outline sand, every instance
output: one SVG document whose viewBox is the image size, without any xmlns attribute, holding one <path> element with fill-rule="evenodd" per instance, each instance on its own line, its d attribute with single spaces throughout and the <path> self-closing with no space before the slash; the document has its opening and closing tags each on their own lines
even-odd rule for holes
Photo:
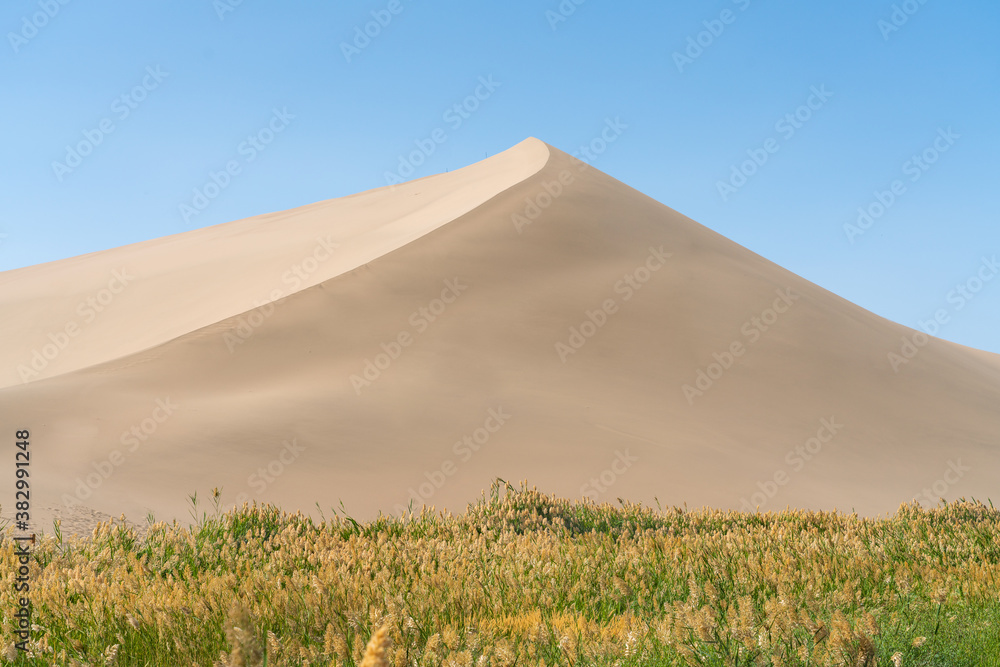
<svg viewBox="0 0 1000 667">
<path fill-rule="evenodd" d="M 1000 497 L 1000 356 L 917 334 L 832 294 L 539 140 L 532 139 L 465 169 L 396 186 L 0 274 L 0 423 L 12 441 L 15 428 L 31 429 L 34 504 L 89 515 L 188 519 L 187 496 L 220 487 L 224 506 L 255 500 L 307 511 L 341 506 L 358 519 L 425 504 L 460 512 L 498 477 L 573 498 L 767 510 L 796 507 L 888 514 L 905 501 Z M 12 475 L 2 475 L 0 495 L 5 516 L 13 500 Z M 57 512 L 51 509 L 34 517 L 41 531 Z"/>
</svg>

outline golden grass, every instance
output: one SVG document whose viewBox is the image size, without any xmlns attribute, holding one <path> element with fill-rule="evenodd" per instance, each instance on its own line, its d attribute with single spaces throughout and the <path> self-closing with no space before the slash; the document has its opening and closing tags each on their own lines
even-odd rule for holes
<svg viewBox="0 0 1000 667">
<path fill-rule="evenodd" d="M 710 510 L 654 510 L 626 503 L 619 507 L 554 498 L 522 485 L 520 489 L 498 485 L 462 515 L 423 513 L 359 523 L 345 516 L 319 522 L 269 506 L 247 506 L 201 521 L 195 528 L 153 523 L 142 540 L 130 528 L 102 523 L 88 540 L 42 539 L 31 566 L 35 631 L 30 654 L 16 657 L 16 664 L 101 665 L 277 665 L 463 667 L 531 665 L 678 665 L 943 666 L 1000 664 L 1000 511 L 965 500 L 931 509 L 905 504 L 892 518 L 870 519 L 837 513 L 797 511 L 757 514 Z M 14 550 L 9 530 L 0 545 L 2 637 L 12 637 Z"/>
</svg>

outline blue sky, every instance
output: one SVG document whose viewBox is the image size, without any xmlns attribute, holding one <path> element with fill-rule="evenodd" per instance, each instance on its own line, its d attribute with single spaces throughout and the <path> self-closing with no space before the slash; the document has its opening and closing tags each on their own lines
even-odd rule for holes
<svg viewBox="0 0 1000 667">
<path fill-rule="evenodd" d="M 381 187 L 405 157 L 435 133 L 444 139 L 412 174 L 413 178 L 458 168 L 534 136 L 571 153 L 598 138 L 609 119 L 627 128 L 591 162 L 598 168 L 816 283 L 885 317 L 913 327 L 943 309 L 950 317 L 939 336 L 1000 353 L 1000 280 L 987 260 L 1000 253 L 998 86 L 1000 79 L 1000 4 L 983 0 L 924 0 L 818 3 L 730 0 L 690 3 L 613 3 L 602 0 L 521 2 L 378 0 L 351 3 L 202 0 L 96 3 L 79 0 L 8 0 L 0 9 L 0 116 L 6 135 L 0 159 L 0 270 L 30 265 Z M 207 188 L 215 197 L 197 201 L 214 174 L 225 187 Z M 479 97 L 460 114 L 452 109 L 478 92 Z M 859 206 L 872 216 L 858 226 Z"/>
</svg>

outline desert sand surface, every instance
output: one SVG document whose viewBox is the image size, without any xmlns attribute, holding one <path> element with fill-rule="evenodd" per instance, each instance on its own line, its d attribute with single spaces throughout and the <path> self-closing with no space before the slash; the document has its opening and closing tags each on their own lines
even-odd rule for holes
<svg viewBox="0 0 1000 667">
<path fill-rule="evenodd" d="M 569 497 L 695 507 L 782 509 L 786 506 L 886 514 L 912 499 L 1000 498 L 1000 356 L 929 337 L 871 313 L 819 287 L 535 138 L 462 170 L 370 192 L 0 274 L 0 422 L 12 442 L 14 429 L 30 429 L 37 530 L 47 530 L 60 512 L 83 532 L 98 516 L 188 520 L 187 496 L 197 491 L 203 510 L 213 487 L 222 488 L 222 507 L 253 500 L 307 512 L 341 506 L 358 519 L 425 504 L 460 512 L 498 477 Z M 12 475 L 3 475 L 0 488 L 4 516 L 11 515 Z M 47 343 L 54 358 L 30 364 Z"/>
</svg>

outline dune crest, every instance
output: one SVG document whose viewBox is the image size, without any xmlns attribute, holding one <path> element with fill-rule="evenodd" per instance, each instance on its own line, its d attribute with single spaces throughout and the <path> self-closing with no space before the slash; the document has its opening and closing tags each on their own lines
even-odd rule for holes
<svg viewBox="0 0 1000 667">
<path fill-rule="evenodd" d="M 355 269 L 451 221 L 541 169 L 549 157 L 545 143 L 530 139 L 485 161 L 449 173 L 278 212 L 253 217 L 77 257 L 0 273 L 0 336 L 6 342 L 0 349 L 0 387 L 21 384 L 59 375 L 138 352 L 315 285 Z"/>
</svg>

